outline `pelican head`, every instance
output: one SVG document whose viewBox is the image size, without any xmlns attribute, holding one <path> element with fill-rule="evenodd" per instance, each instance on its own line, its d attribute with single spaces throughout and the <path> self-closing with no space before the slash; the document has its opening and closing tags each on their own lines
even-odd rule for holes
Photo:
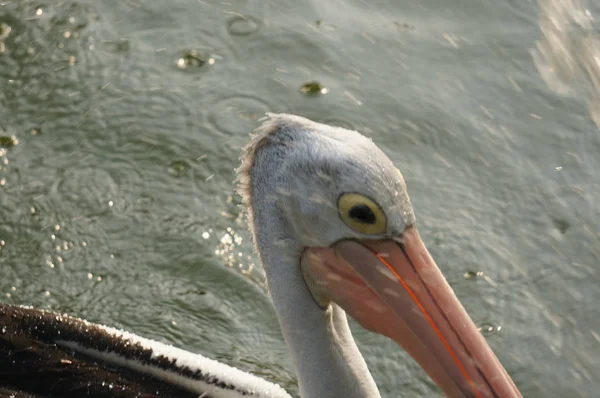
<svg viewBox="0 0 600 398">
<path fill-rule="evenodd" d="M 447 395 L 453 397 L 519 397 L 520 393 L 458 300 L 428 252 L 417 231 L 415 217 L 402 175 L 387 156 L 370 140 L 357 132 L 316 123 L 298 116 L 269 114 L 244 152 L 239 173 L 241 191 L 249 213 L 251 230 L 266 272 L 269 287 L 286 342 L 290 348 L 299 378 L 302 397 L 378 397 L 379 393 L 352 338 L 345 317 L 346 312 L 365 328 L 393 339 L 411 355 Z"/>
</svg>

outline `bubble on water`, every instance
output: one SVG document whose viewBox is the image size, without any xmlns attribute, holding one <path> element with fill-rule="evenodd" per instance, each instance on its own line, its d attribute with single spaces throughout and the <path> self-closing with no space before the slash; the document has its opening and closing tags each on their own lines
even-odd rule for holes
<svg viewBox="0 0 600 398">
<path fill-rule="evenodd" d="M 190 50 L 183 53 L 181 57 L 177 59 L 176 63 L 177 67 L 181 69 L 198 68 L 205 66 L 206 64 L 211 65 L 215 64 L 215 59 L 212 57 L 203 55 L 203 54 L 196 50 Z"/>
<path fill-rule="evenodd" d="M 190 167 L 190 165 L 187 161 L 183 160 L 176 160 L 171 162 L 169 166 L 169 173 L 174 176 L 179 177 L 180 177 L 186 174 Z"/>
<path fill-rule="evenodd" d="M 313 95 L 311 96 L 322 94 L 327 94 L 329 90 L 320 83 L 316 81 L 310 81 L 305 83 L 300 87 L 300 90 L 303 94 L 308 95 Z"/>
<path fill-rule="evenodd" d="M 502 327 L 492 322 L 484 321 L 486 322 L 482 322 L 477 325 L 478 329 L 484 336 L 488 337 L 497 333 L 501 331 Z"/>
<path fill-rule="evenodd" d="M 234 36 L 247 36 L 256 33 L 260 28 L 258 21 L 251 17 L 243 15 L 239 15 L 230 19 L 227 24 L 227 29 L 230 34 Z"/>
<path fill-rule="evenodd" d="M 568 221 L 561 219 L 556 219 L 556 218 L 552 220 L 554 225 L 558 231 L 560 231 L 561 234 L 565 234 L 568 230 L 570 228 L 570 224 Z"/>
<path fill-rule="evenodd" d="M 15 135 L 8 136 L 0 135 L 0 147 L 9 148 L 13 147 L 19 144 L 19 141 Z"/>
<path fill-rule="evenodd" d="M 475 271 L 469 270 L 464 273 L 464 278 L 469 280 L 470 279 L 475 279 L 483 276 L 483 272 L 481 271 Z"/>
</svg>

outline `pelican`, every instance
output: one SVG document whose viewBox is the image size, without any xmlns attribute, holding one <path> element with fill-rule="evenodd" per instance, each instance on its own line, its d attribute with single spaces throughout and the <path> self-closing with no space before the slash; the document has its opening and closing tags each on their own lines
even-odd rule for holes
<svg viewBox="0 0 600 398">
<path fill-rule="evenodd" d="M 301 398 L 376 398 L 381 396 L 350 331 L 347 314 L 368 330 L 389 337 L 406 350 L 448 397 L 507 398 L 522 396 L 519 391 L 454 294 L 420 238 L 403 177 L 388 157 L 369 139 L 355 131 L 320 124 L 298 116 L 283 114 L 268 114 L 242 153 L 238 176 L 239 189 L 248 215 L 248 225 L 266 274 L 270 295 L 298 377 Z M 157 396 L 233 398 L 248 397 L 291 398 L 281 387 L 232 367 L 156 341 L 61 314 L 26 307 L 0 304 L 0 393 L 26 392 L 34 396 L 86 395 L 97 396 Z"/>
</svg>

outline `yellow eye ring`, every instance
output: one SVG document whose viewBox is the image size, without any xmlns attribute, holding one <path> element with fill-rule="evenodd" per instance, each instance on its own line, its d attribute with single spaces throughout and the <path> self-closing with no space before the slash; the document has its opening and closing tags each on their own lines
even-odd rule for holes
<svg viewBox="0 0 600 398">
<path fill-rule="evenodd" d="M 385 215 L 379 206 L 371 199 L 363 195 L 356 193 L 343 193 L 338 199 L 338 210 L 340 217 L 345 224 L 352 229 L 362 234 L 373 235 L 382 234 L 386 232 L 387 222 Z"/>
</svg>

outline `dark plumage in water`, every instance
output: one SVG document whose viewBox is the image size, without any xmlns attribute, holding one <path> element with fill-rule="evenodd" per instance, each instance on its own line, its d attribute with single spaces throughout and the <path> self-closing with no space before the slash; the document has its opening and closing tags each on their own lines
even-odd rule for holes
<svg viewBox="0 0 600 398">
<path fill-rule="evenodd" d="M 92 345 L 95 349 L 117 352 L 131 358 L 149 361 L 152 354 L 140 346 L 116 339 L 104 330 L 92 324 L 73 318 L 55 313 L 7 305 L 0 303 L 0 396 L 31 397 L 59 397 L 57 396 L 106 398 L 113 397 L 134 397 L 145 398 L 156 397 L 191 398 L 199 395 L 173 386 L 147 375 L 121 368 L 117 369 L 111 365 L 98 360 L 93 360 L 68 348 L 61 347 L 57 342 L 61 340 L 76 341 L 86 346 Z"/>
</svg>

